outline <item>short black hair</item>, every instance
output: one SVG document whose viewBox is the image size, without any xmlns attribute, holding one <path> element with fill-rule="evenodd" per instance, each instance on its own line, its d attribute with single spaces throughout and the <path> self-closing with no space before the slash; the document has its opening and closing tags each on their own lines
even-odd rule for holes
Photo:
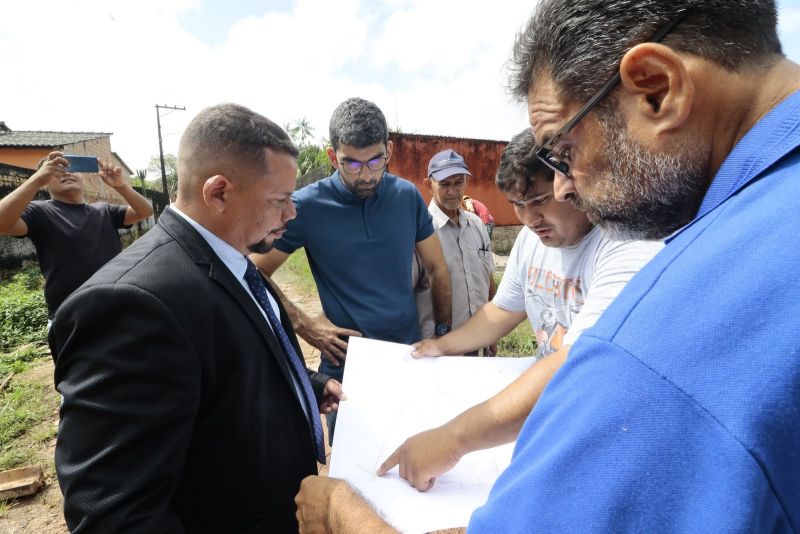
<svg viewBox="0 0 800 534">
<path fill-rule="evenodd" d="M 178 155 L 178 182 L 179 196 L 190 198 L 193 179 L 204 179 L 215 174 L 237 175 L 236 170 L 241 168 L 262 170 L 268 167 L 265 152 L 267 148 L 297 158 L 298 150 L 284 130 L 271 120 L 241 105 L 230 103 L 224 103 L 203 109 L 192 120 L 186 128 L 181 138 Z"/>
<path fill-rule="evenodd" d="M 512 137 L 502 154 L 495 181 L 499 190 L 505 193 L 515 193 L 524 198 L 532 187 L 535 179 L 543 179 L 549 182 L 554 180 L 554 172 L 535 156 L 536 145 L 535 140 L 530 128 L 529 127 Z"/>
<path fill-rule="evenodd" d="M 387 144 L 389 136 L 387 123 L 384 114 L 374 103 L 358 97 L 353 97 L 342 102 L 333 112 L 329 127 L 329 136 L 332 147 L 336 150 L 343 144 L 351 145 L 359 149 L 380 143 Z"/>
<path fill-rule="evenodd" d="M 182 149 L 191 146 L 194 153 L 201 151 L 231 154 L 245 163 L 264 165 L 264 149 L 268 148 L 297 157 L 298 151 L 288 135 L 282 128 L 269 119 L 241 105 L 230 103 L 224 103 L 203 109 L 188 125 L 181 139 L 180 145 Z"/>
</svg>

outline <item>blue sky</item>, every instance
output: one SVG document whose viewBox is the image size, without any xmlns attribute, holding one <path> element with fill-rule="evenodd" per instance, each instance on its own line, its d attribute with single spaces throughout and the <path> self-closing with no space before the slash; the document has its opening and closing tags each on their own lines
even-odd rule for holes
<svg viewBox="0 0 800 534">
<path fill-rule="evenodd" d="M 31 0 L 6 3 L 0 28 L 0 62 L 12 83 L 3 84 L 0 119 L 16 130 L 113 131 L 112 146 L 134 170 L 145 167 L 150 157 L 158 153 L 154 104 L 185 106 L 188 110 L 171 112 L 161 118 L 165 150 L 174 153 L 182 130 L 195 113 L 206 106 L 225 101 L 239 102 L 283 124 L 307 117 L 319 138 L 325 135 L 331 111 L 344 99 L 356 95 L 372 100 L 383 109 L 391 126 L 409 132 L 505 140 L 527 125 L 523 106 L 511 102 L 504 88 L 504 67 L 516 32 L 525 23 L 535 2 L 531 0 L 335 0 L 272 0 L 265 2 L 242 0 Z M 786 55 L 800 64 L 800 0 L 779 0 L 780 33 Z"/>
</svg>

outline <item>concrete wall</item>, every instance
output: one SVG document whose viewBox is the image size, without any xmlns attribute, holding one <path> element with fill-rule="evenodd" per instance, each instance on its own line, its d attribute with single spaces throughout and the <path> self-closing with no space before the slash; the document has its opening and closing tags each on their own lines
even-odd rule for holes
<svg viewBox="0 0 800 534">
<path fill-rule="evenodd" d="M 31 241 L 26 238 L 18 238 L 10 236 L 0 236 L 0 269 L 16 269 L 23 266 L 23 262 L 28 261 L 37 262 L 36 251 Z"/>
<path fill-rule="evenodd" d="M 430 159 L 435 153 L 449 148 L 454 150 L 463 156 L 473 176 L 469 179 L 466 194 L 485 204 L 495 219 L 495 224 L 499 226 L 519 224 L 513 208 L 502 193 L 494 186 L 494 180 L 502 152 L 508 143 L 501 141 L 466 139 L 414 134 L 390 133 L 390 139 L 393 144 L 393 155 L 388 167 L 389 172 L 413 182 L 417 186 L 426 202 L 430 202 L 430 195 L 422 182 L 427 176 L 427 166 Z"/>
<path fill-rule="evenodd" d="M 523 225 L 506 225 L 508 226 L 495 227 L 493 231 L 492 240 L 492 249 L 495 254 L 504 255 L 508 255 L 516 239 L 519 232 L 524 228 Z"/>
</svg>

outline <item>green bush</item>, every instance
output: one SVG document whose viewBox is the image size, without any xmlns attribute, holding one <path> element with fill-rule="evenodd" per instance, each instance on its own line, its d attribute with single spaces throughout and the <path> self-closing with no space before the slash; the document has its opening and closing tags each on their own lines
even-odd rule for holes
<svg viewBox="0 0 800 534">
<path fill-rule="evenodd" d="M 27 269 L 12 276 L 10 280 L 0 286 L 0 352 L 9 352 L 21 345 L 32 343 L 43 343 L 46 339 L 47 317 L 47 308 L 43 292 L 43 278 L 37 269 Z"/>
</svg>

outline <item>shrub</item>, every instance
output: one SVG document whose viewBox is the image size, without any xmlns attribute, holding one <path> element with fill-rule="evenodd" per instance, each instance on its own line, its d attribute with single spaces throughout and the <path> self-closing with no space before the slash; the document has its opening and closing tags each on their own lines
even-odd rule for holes
<svg viewBox="0 0 800 534">
<path fill-rule="evenodd" d="M 43 292 L 43 279 L 37 269 L 28 269 L 17 273 L 6 283 L 0 286 L 0 352 L 8 352 L 23 344 L 34 343 L 44 343 L 46 339 L 47 317 L 47 308 Z"/>
</svg>

